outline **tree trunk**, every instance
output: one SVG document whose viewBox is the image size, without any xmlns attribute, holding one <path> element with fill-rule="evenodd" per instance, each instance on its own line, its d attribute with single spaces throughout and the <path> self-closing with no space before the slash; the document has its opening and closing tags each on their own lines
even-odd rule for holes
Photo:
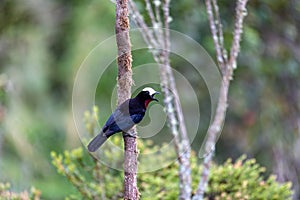
<svg viewBox="0 0 300 200">
<path fill-rule="evenodd" d="M 116 37 L 118 52 L 118 59 L 117 57 L 118 65 L 118 106 L 131 96 L 132 76 L 132 64 L 131 47 L 129 35 L 129 29 L 128 6 L 128 0 L 116 0 Z M 132 137 L 124 137 L 124 195 L 124 199 L 129 200 L 135 200 L 139 198 L 139 194 L 137 186 L 137 157 L 138 155 L 136 138 Z M 130 134 L 136 134 L 136 131 L 134 127 L 133 129 L 129 130 Z"/>
</svg>

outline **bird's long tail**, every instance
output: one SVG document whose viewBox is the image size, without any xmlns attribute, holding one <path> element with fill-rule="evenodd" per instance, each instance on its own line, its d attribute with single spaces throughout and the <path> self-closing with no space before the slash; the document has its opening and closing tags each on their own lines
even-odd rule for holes
<svg viewBox="0 0 300 200">
<path fill-rule="evenodd" d="M 105 136 L 103 132 L 100 132 L 88 145 L 88 149 L 90 152 L 94 152 L 109 138 Z"/>
</svg>

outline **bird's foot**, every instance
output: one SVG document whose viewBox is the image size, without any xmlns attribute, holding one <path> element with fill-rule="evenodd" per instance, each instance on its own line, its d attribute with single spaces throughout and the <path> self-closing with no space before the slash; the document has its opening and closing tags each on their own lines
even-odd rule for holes
<svg viewBox="0 0 300 200">
<path fill-rule="evenodd" d="M 138 136 L 136 134 L 132 133 L 124 132 L 123 135 L 123 137 L 129 137 L 138 138 Z"/>
</svg>

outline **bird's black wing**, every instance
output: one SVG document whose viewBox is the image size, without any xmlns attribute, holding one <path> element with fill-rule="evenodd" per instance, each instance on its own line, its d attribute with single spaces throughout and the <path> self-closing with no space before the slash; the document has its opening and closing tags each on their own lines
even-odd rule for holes
<svg viewBox="0 0 300 200">
<path fill-rule="evenodd" d="M 129 119 L 128 118 L 129 114 L 125 114 L 130 112 L 126 111 L 126 103 L 128 106 L 128 102 L 125 102 L 115 110 L 109 118 L 103 127 L 102 131 L 95 137 L 93 139 L 88 145 L 88 149 L 91 153 L 92 152 L 96 151 L 107 139 L 107 138 L 116 133 L 126 129 L 128 126 L 129 128 L 128 129 L 133 126 Z"/>
<path fill-rule="evenodd" d="M 139 123 L 142 119 L 144 115 L 142 114 L 132 114 L 131 116 L 126 114 L 125 116 L 124 113 L 117 113 L 117 115 L 112 115 L 110 118 L 110 123 L 105 126 L 103 130 L 106 136 L 108 137 L 115 133 L 123 131 L 127 131 L 131 128 L 137 123 Z"/>
<path fill-rule="evenodd" d="M 127 100 L 117 108 L 109 118 L 105 124 L 102 131 L 104 132 L 107 137 L 108 137 L 114 134 L 115 133 L 128 130 L 134 126 L 134 124 L 140 122 L 143 117 L 143 114 L 136 113 L 130 114 L 129 109 L 129 100 Z"/>
<path fill-rule="evenodd" d="M 137 123 L 141 121 L 144 115 L 145 114 L 132 114 L 131 116 L 127 115 L 123 115 L 125 114 L 119 111 L 121 110 L 116 110 L 110 117 L 103 128 L 103 129 L 88 145 L 88 149 L 90 152 L 94 152 L 112 135 L 118 132 L 125 131 L 126 131 L 133 127 L 135 123 Z"/>
</svg>

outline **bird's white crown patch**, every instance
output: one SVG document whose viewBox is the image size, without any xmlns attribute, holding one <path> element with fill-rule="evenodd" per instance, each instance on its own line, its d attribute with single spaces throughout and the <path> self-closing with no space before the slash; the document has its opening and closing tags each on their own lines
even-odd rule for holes
<svg viewBox="0 0 300 200">
<path fill-rule="evenodd" d="M 151 96 L 156 93 L 158 92 L 156 91 L 152 88 L 151 87 L 147 87 L 142 90 L 143 91 L 148 91 L 150 96 Z"/>
</svg>

